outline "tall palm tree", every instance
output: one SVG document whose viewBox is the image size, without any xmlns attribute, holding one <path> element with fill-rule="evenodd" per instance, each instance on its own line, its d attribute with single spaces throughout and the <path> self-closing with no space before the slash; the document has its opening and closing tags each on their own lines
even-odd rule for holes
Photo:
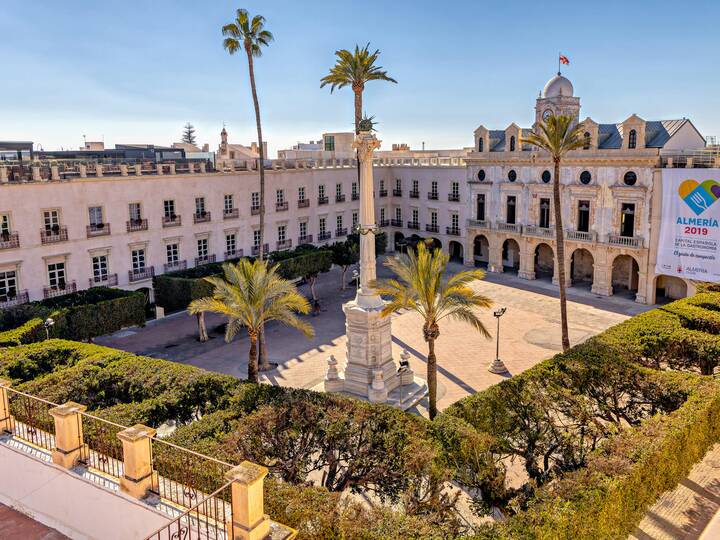
<svg viewBox="0 0 720 540">
<path fill-rule="evenodd" d="M 262 47 L 267 47 L 274 37 L 270 31 L 264 29 L 265 18 L 259 14 L 251 18 L 247 10 L 238 8 L 234 22 L 222 26 L 223 46 L 231 56 L 242 49 L 247 53 L 249 75 L 255 114 L 258 141 L 260 189 L 259 236 L 259 258 L 262 262 L 264 255 L 265 182 L 264 163 L 265 155 L 262 133 L 260 109 L 257 93 L 254 69 L 254 58 L 262 56 Z M 260 351 L 261 367 L 263 371 L 271 369 L 267 358 L 264 334 L 261 328 L 260 339 Z"/>
<path fill-rule="evenodd" d="M 397 279 L 375 280 L 371 285 L 379 294 L 390 298 L 382 313 L 386 316 L 400 309 L 407 309 L 417 312 L 423 319 L 423 336 L 428 345 L 427 370 L 427 379 L 429 392 L 429 415 L 432 420 L 437 414 L 437 361 L 435 353 L 435 342 L 440 334 L 438 323 L 443 319 L 449 317 L 469 324 L 484 336 L 490 338 L 489 333 L 473 308 L 489 308 L 492 304 L 492 300 L 474 291 L 469 284 L 484 277 L 482 270 L 469 270 L 458 273 L 448 278 L 444 277 L 449 257 L 438 249 L 432 251 L 426 247 L 424 243 L 418 243 L 417 249 L 390 259 L 384 264 L 396 273 Z"/>
<path fill-rule="evenodd" d="M 582 147 L 584 142 L 581 135 L 582 125 L 575 123 L 573 116 L 561 115 L 552 115 L 543 123 L 539 124 L 538 131 L 523 137 L 523 141 L 548 152 L 552 158 L 554 166 L 553 183 L 553 197 L 556 245 L 556 252 L 560 298 L 562 345 L 564 351 L 570 347 L 567 316 L 566 295 L 565 256 L 560 189 L 560 175 L 561 161 L 568 152 Z"/>
<path fill-rule="evenodd" d="M 298 318 L 297 313 L 306 314 L 310 311 L 310 304 L 291 282 L 280 277 L 277 271 L 277 266 L 270 267 L 267 261 L 258 260 L 251 262 L 244 258 L 236 264 L 223 263 L 223 277 L 212 276 L 203 278 L 214 286 L 213 296 L 192 301 L 188 309 L 191 314 L 206 312 L 214 312 L 227 317 L 225 337 L 226 342 L 230 342 L 236 334 L 245 328 L 250 339 L 250 347 L 248 363 L 248 381 L 258 383 L 258 354 L 257 347 L 259 334 L 266 323 L 275 320 L 285 325 L 300 330 L 308 339 L 314 336 L 314 330 L 308 323 Z"/>
<path fill-rule="evenodd" d="M 344 49 L 334 52 L 337 58 L 335 64 L 330 70 L 329 74 L 321 79 L 321 88 L 329 84 L 331 92 L 349 85 L 354 93 L 354 111 L 355 133 L 359 133 L 359 125 L 362 115 L 362 97 L 366 82 L 374 80 L 381 80 L 396 83 L 398 82 L 383 71 L 381 66 L 376 66 L 375 63 L 381 51 L 369 52 L 369 42 L 363 49 L 356 45 L 354 52 Z"/>
</svg>

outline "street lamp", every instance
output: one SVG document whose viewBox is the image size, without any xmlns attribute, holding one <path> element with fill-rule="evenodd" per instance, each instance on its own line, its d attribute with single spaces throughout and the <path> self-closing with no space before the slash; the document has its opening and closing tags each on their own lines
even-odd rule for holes
<svg viewBox="0 0 720 540">
<path fill-rule="evenodd" d="M 499 343 L 500 321 L 501 316 L 506 312 L 507 307 L 503 307 L 493 312 L 494 317 L 496 317 L 497 321 L 496 348 L 496 357 L 488 368 L 491 373 L 500 374 L 508 373 L 508 370 L 504 364 L 499 357 Z"/>
<path fill-rule="evenodd" d="M 45 329 L 46 333 L 46 339 L 49 339 L 49 332 L 50 328 L 54 325 L 55 321 L 51 318 L 47 318 L 44 322 L 43 325 Z"/>
<path fill-rule="evenodd" d="M 410 370 L 409 361 L 410 354 L 404 349 L 399 357 L 401 358 L 397 372 L 400 379 L 400 399 L 399 404 L 402 409 L 404 389 L 403 380 L 404 375 Z"/>
</svg>

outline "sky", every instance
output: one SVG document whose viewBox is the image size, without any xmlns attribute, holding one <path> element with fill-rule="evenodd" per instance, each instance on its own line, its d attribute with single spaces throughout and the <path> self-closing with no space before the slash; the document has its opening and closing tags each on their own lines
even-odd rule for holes
<svg viewBox="0 0 720 540">
<path fill-rule="evenodd" d="M 689 117 L 703 135 L 720 135 L 720 67 L 715 53 L 720 1 L 617 1 L 574 2 L 403 1 L 296 1 L 156 0 L 148 1 L 0 0 L 0 23 L 2 75 L 0 86 L 0 140 L 31 140 L 45 149 L 78 148 L 84 140 L 104 140 L 107 147 L 119 143 L 169 144 L 180 139 L 185 122 L 195 124 L 198 141 L 216 149 L 224 122 L 231 142 L 247 144 L 257 139 L 245 56 L 224 52 L 220 27 L 233 19 L 238 6 L 263 15 L 276 39 L 255 63 L 264 134 L 271 155 L 300 141 L 318 140 L 323 132 L 353 130 L 353 91 L 321 89 L 318 82 L 334 63 L 334 51 L 368 43 L 381 50 L 379 62 L 399 83 L 370 82 L 364 94 L 364 109 L 376 119 L 384 150 L 394 143 L 407 143 L 413 148 L 458 148 L 473 145 L 473 130 L 482 124 L 492 129 L 503 129 L 513 122 L 528 127 L 533 121 L 535 99 L 547 80 L 556 73 L 559 50 L 571 60 L 563 69 L 581 100 L 582 114 L 603 123 L 620 122 L 634 113 L 648 120 Z"/>
</svg>

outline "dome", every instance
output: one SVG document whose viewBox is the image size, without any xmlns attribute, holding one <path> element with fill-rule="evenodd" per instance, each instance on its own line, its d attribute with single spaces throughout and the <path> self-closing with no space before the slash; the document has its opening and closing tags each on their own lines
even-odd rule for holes
<svg viewBox="0 0 720 540">
<path fill-rule="evenodd" d="M 571 97 L 573 96 L 573 86 L 570 81 L 559 73 L 547 82 L 542 93 L 542 97 L 549 98 L 560 96 Z"/>
</svg>

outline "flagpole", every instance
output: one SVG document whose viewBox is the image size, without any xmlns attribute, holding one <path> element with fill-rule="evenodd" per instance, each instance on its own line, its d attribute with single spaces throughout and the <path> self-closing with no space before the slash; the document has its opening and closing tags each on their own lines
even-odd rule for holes
<svg viewBox="0 0 720 540">
<path fill-rule="evenodd" d="M 558 55 L 558 75 L 561 75 L 561 64 L 560 60 L 561 52 L 559 52 Z"/>
</svg>

